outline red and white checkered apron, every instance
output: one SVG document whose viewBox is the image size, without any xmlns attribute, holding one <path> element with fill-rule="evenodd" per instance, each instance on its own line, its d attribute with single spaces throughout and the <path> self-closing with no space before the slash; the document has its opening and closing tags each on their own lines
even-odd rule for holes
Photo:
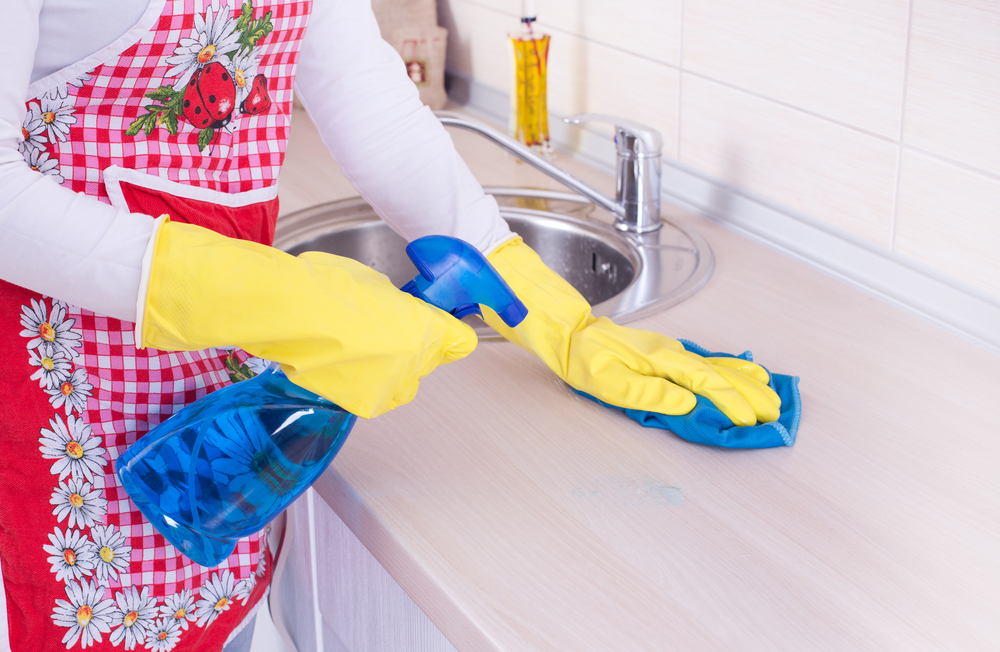
<svg viewBox="0 0 1000 652">
<path fill-rule="evenodd" d="M 272 569 L 264 532 L 241 541 L 230 559 L 209 570 L 180 555 L 142 516 L 116 480 L 112 464 L 129 445 L 181 407 L 231 382 L 229 372 L 244 365 L 245 353 L 224 351 L 174 352 L 135 349 L 133 324 L 104 317 L 0 281 L 0 443 L 0 548 L 12 649 L 39 652 L 69 649 L 219 650 L 265 595 Z M 220 0 L 153 0 L 139 24 L 115 47 L 32 85 L 21 150 L 28 164 L 73 190 L 147 214 L 170 213 L 172 220 L 197 223 L 234 237 L 270 243 L 277 213 L 276 182 L 288 135 L 294 70 L 312 2 L 255 0 L 232 6 Z"/>
</svg>

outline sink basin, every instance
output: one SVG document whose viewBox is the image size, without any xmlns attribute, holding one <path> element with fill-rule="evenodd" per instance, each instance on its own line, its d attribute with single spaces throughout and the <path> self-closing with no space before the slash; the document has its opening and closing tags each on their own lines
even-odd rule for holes
<svg viewBox="0 0 1000 652">
<path fill-rule="evenodd" d="M 692 229 L 665 221 L 663 227 L 654 233 L 634 234 L 621 232 L 611 227 L 615 216 L 577 194 L 516 188 L 486 188 L 496 199 L 505 220 L 548 265 L 573 285 L 593 306 L 595 315 L 612 317 L 617 323 L 625 323 L 667 308 L 693 295 L 706 283 L 714 268 L 714 260 L 709 244 Z M 277 223 L 274 246 L 295 255 L 307 251 L 321 251 L 352 258 L 386 274 L 396 286 L 401 286 L 418 274 L 404 252 L 406 241 L 387 226 L 361 197 L 329 203 L 284 216 Z M 499 335 L 478 319 L 473 324 L 481 340 L 499 339 Z"/>
</svg>

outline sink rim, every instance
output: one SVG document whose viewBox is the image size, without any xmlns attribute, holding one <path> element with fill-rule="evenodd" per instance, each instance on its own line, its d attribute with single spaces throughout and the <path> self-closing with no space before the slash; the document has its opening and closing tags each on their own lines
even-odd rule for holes
<svg viewBox="0 0 1000 652">
<path fill-rule="evenodd" d="M 484 191 L 497 197 L 520 197 L 564 201 L 580 204 L 585 216 L 570 215 L 532 208 L 500 206 L 501 215 L 556 222 L 586 233 L 623 254 L 634 266 L 633 280 L 622 292 L 592 307 L 595 316 L 607 316 L 622 324 L 631 322 L 664 310 L 689 298 L 705 285 L 714 271 L 714 256 L 708 242 L 694 229 L 665 218 L 663 228 L 650 233 L 636 234 L 619 231 L 613 227 L 614 215 L 581 196 L 571 193 L 528 188 L 484 187 Z M 286 250 L 323 235 L 375 222 L 384 224 L 369 204 L 359 195 L 303 209 L 282 217 L 277 222 L 274 241 L 275 248 Z M 694 269 L 684 281 L 665 294 L 659 289 L 658 280 L 649 278 L 672 253 L 679 250 L 694 254 L 696 261 Z M 485 325 L 475 328 L 482 340 L 500 339 L 499 335 Z M 680 246 L 668 239 L 679 234 L 690 242 L 690 246 Z M 346 213 L 333 219 L 316 220 L 333 211 Z"/>
</svg>

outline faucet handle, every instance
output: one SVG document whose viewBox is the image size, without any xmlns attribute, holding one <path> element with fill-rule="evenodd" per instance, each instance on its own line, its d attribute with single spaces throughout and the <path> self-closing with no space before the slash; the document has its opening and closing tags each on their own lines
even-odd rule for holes
<svg viewBox="0 0 1000 652">
<path fill-rule="evenodd" d="M 582 113 L 572 115 L 564 119 L 565 123 L 578 124 L 584 122 L 596 122 L 612 124 L 617 130 L 633 137 L 636 143 L 641 143 L 643 149 L 636 148 L 636 153 L 657 156 L 661 154 L 663 140 L 660 132 L 653 128 L 629 119 L 602 114 L 590 113 Z M 618 142 L 620 150 L 626 148 L 625 142 Z"/>
</svg>

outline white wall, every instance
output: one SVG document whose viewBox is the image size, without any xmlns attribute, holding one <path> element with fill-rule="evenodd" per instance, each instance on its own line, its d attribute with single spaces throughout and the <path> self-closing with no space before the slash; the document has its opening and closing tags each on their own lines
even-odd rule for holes
<svg viewBox="0 0 1000 652">
<path fill-rule="evenodd" d="M 665 137 L 664 154 L 685 166 L 811 219 L 825 229 L 946 276 L 992 306 L 1000 306 L 1000 3 L 990 0 L 554 0 L 539 0 L 539 29 L 552 34 L 548 104 L 554 113 L 603 112 L 627 116 L 657 127 Z M 449 29 L 448 68 L 478 84 L 506 92 L 509 88 L 509 56 L 504 34 L 518 28 L 519 0 L 438 0 L 439 21 Z"/>
</svg>

